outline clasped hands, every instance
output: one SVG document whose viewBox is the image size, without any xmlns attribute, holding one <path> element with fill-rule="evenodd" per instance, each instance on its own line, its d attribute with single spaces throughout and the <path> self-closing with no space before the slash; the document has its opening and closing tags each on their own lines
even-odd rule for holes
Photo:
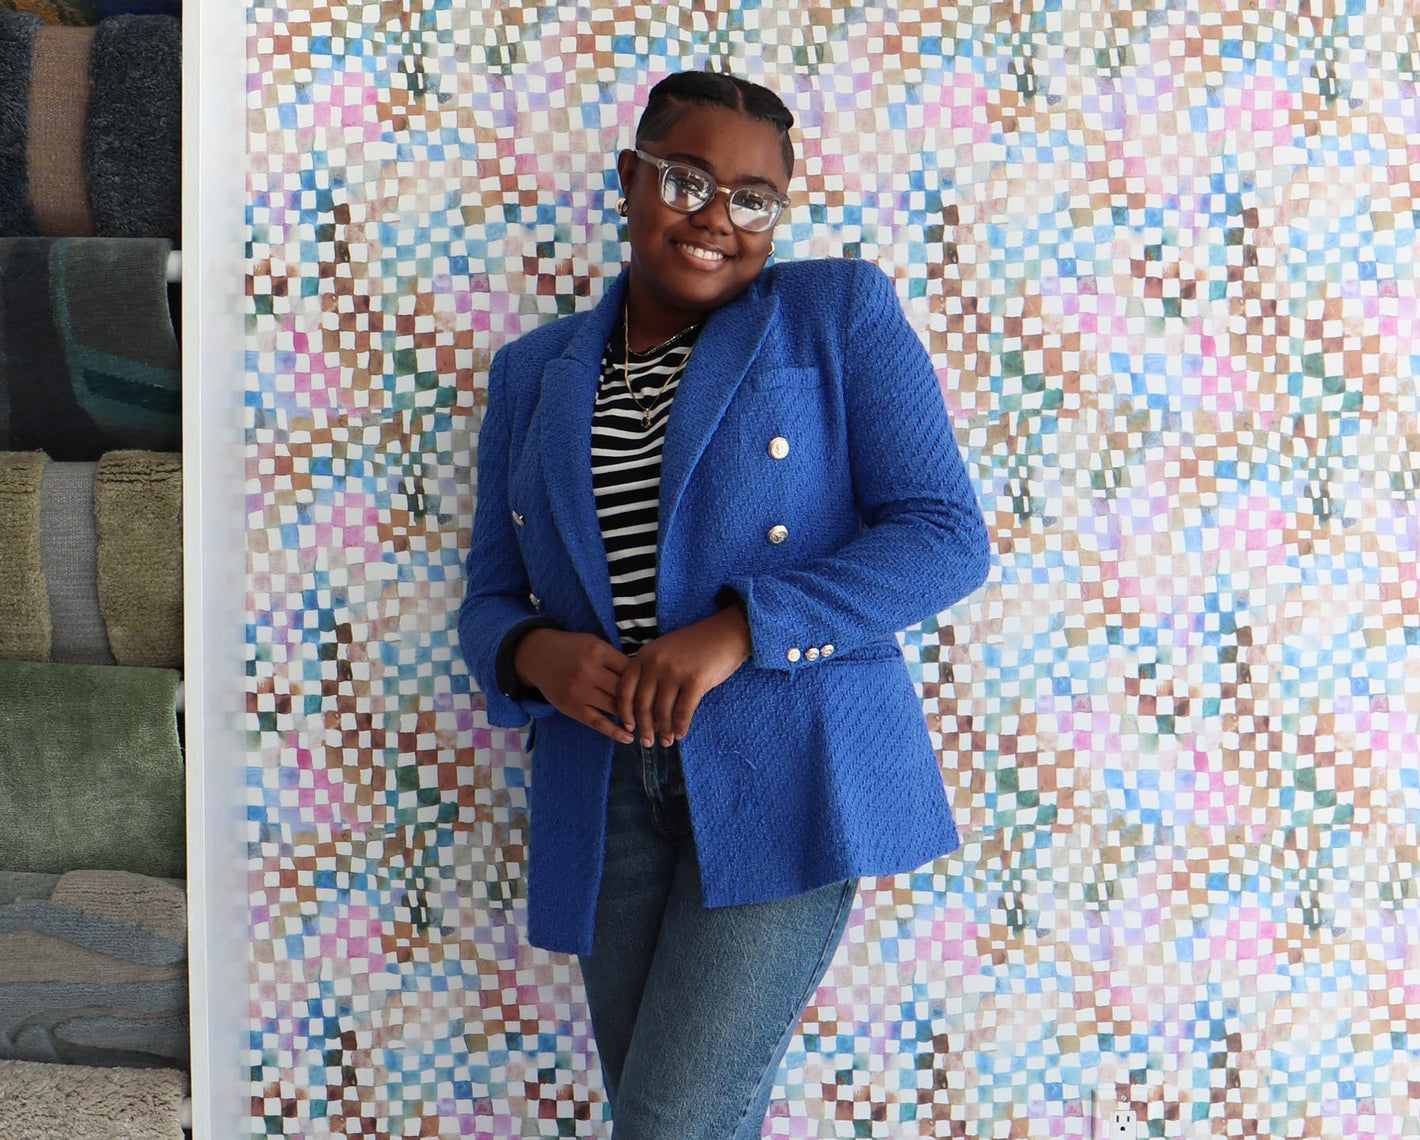
<svg viewBox="0 0 1420 1140">
<path fill-rule="evenodd" d="M 630 656 L 593 634 L 536 628 L 521 636 L 514 651 L 513 668 L 520 681 L 539 690 L 555 709 L 624 744 L 639 738 L 644 746 L 658 742 L 666 747 L 684 737 L 702 697 L 734 673 L 752 652 L 746 615 L 738 605 L 731 605 L 711 616 L 653 639 Z"/>
</svg>

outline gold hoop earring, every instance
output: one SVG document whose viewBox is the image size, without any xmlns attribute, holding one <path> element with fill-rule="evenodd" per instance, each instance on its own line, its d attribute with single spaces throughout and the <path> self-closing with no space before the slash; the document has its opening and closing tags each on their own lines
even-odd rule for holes
<svg viewBox="0 0 1420 1140">
<path fill-rule="evenodd" d="M 616 212 L 622 217 L 626 217 L 629 213 L 629 203 L 625 197 L 620 197 L 616 204 Z"/>
<path fill-rule="evenodd" d="M 776 249 L 776 243 L 772 242 L 769 251 L 769 256 L 774 256 Z"/>
</svg>

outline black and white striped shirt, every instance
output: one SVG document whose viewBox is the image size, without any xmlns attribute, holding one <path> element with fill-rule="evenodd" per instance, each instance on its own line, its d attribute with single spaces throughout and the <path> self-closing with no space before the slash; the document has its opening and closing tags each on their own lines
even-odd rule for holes
<svg viewBox="0 0 1420 1140">
<path fill-rule="evenodd" d="M 591 467 L 595 504 L 607 555 L 616 622 L 623 650 L 630 651 L 657 636 L 655 586 L 658 504 L 662 450 L 669 409 L 679 380 L 699 330 L 696 326 L 643 353 L 630 352 L 630 383 L 635 392 L 634 399 L 623 376 L 623 339 L 614 333 L 603 356 L 591 432 Z M 650 411 L 649 427 L 642 417 Z"/>
</svg>

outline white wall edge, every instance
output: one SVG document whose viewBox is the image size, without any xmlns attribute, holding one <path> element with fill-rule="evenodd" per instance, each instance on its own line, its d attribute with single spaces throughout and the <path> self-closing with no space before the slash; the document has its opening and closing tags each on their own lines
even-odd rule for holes
<svg viewBox="0 0 1420 1140">
<path fill-rule="evenodd" d="M 183 15 L 181 303 L 184 479 L 185 692 L 189 971 L 193 1135 L 198 1140 L 248 1135 L 249 1106 L 245 1056 L 249 968 L 245 905 L 243 588 L 244 564 L 242 413 L 245 286 L 245 3 L 219 1 L 186 5 Z"/>
</svg>

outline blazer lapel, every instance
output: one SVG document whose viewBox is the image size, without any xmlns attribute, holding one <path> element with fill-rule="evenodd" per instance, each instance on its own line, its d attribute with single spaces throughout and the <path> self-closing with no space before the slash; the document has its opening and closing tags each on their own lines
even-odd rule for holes
<svg viewBox="0 0 1420 1140">
<path fill-rule="evenodd" d="M 602 354 L 621 311 L 628 274 L 622 272 L 568 343 L 562 355 L 549 361 L 543 372 L 541 398 L 541 460 L 553 515 L 577 574 L 609 641 L 618 644 L 605 548 L 596 514 L 590 467 L 591 425 Z M 698 338 L 672 402 L 663 446 L 659 504 L 659 545 L 661 549 L 692 472 L 762 343 L 777 312 L 777 300 L 762 287 L 762 276 L 739 298 L 710 315 Z"/>
<path fill-rule="evenodd" d="M 602 626 L 602 632 L 612 644 L 619 644 L 604 544 L 596 515 L 590 465 L 591 425 L 602 353 L 621 307 L 626 275 L 623 271 L 566 346 L 562 355 L 549 361 L 543 372 L 541 396 L 541 459 L 553 516 L 576 572 Z"/>
<path fill-rule="evenodd" d="M 741 297 L 713 313 L 707 320 L 690 355 L 670 408 L 663 450 L 659 504 L 659 554 L 692 473 L 762 343 L 777 312 L 778 300 L 762 287 L 762 274 Z"/>
</svg>

